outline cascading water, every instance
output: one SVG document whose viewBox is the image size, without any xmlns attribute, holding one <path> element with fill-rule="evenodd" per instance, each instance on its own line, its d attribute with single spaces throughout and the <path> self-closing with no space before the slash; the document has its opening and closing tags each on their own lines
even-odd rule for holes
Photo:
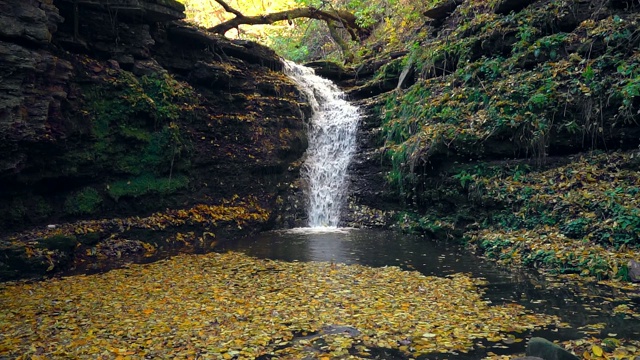
<svg viewBox="0 0 640 360">
<path fill-rule="evenodd" d="M 314 112 L 309 125 L 309 144 L 303 169 L 303 176 L 308 182 L 307 196 L 308 204 L 309 227 L 337 227 L 340 220 L 340 213 L 346 199 L 348 180 L 347 170 L 356 148 L 356 133 L 360 117 L 359 109 L 347 102 L 344 98 L 344 93 L 332 82 L 315 75 L 314 70 L 291 62 L 285 62 L 285 71 L 300 87 L 306 94 Z"/>
</svg>

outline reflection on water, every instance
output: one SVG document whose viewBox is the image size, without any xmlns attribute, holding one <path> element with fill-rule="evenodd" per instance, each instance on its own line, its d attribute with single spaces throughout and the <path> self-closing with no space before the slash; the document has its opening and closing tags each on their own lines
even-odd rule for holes
<svg viewBox="0 0 640 360">
<path fill-rule="evenodd" d="M 255 257 L 291 261 L 320 261 L 350 264 L 359 264 L 376 267 L 387 266 L 399 266 L 407 270 L 416 270 L 426 275 L 441 276 L 458 272 L 470 273 L 474 276 L 502 282 L 506 279 L 512 280 L 514 274 L 502 271 L 454 245 L 436 244 L 417 237 L 396 232 L 365 229 L 333 228 L 299 228 L 290 230 L 266 232 L 252 237 L 220 244 L 216 250 L 226 250 L 239 251 Z"/>
<path fill-rule="evenodd" d="M 564 321 L 571 325 L 571 329 L 561 329 L 557 332 L 538 334 L 551 339 L 564 340 L 584 336 L 577 329 L 587 324 L 606 323 L 605 328 L 601 330 L 601 334 L 614 333 L 621 337 L 640 338 L 640 322 L 620 315 L 612 315 L 612 309 L 626 301 L 608 288 L 604 289 L 595 286 L 587 289 L 569 284 L 553 284 L 538 276 L 522 271 L 507 271 L 468 252 L 453 244 L 439 244 L 414 236 L 388 231 L 341 228 L 301 228 L 292 230 L 265 232 L 252 237 L 223 243 L 217 247 L 215 251 L 238 251 L 254 257 L 288 261 L 319 261 L 366 265 L 375 267 L 398 266 L 406 270 L 417 270 L 425 275 L 440 276 L 461 272 L 486 279 L 489 284 L 485 287 L 487 299 L 493 302 L 517 302 L 535 311 L 558 315 Z"/>
</svg>

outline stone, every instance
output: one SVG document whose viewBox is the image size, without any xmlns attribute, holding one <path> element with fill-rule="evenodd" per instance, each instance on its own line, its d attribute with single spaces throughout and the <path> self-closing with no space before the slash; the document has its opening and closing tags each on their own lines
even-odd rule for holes
<svg viewBox="0 0 640 360">
<path fill-rule="evenodd" d="M 134 57 L 129 54 L 119 54 L 115 55 L 113 60 L 118 64 L 118 68 L 120 68 L 129 69 L 133 67 L 135 63 L 135 61 Z"/>
<path fill-rule="evenodd" d="M 541 358 L 545 360 L 578 360 L 580 359 L 566 350 L 550 341 L 543 338 L 538 337 L 534 337 L 529 340 L 527 347 L 526 352 L 527 357 L 536 357 Z"/>
<path fill-rule="evenodd" d="M 312 68 L 318 76 L 329 79 L 333 81 L 338 81 L 347 79 L 351 79 L 355 78 L 355 72 L 352 70 L 346 69 L 339 64 L 332 61 L 322 60 L 310 62 L 305 64 L 305 66 Z"/>
<path fill-rule="evenodd" d="M 135 75 L 140 76 L 159 76 L 168 72 L 153 59 L 148 60 L 141 60 L 135 61 L 132 71 Z"/>
<path fill-rule="evenodd" d="M 51 5 L 45 4 L 37 0 L 8 0 L 0 2 L 0 37 L 25 40 L 34 43 L 42 45 L 49 43 L 52 37 L 52 33 L 57 30 L 57 25 L 65 20 L 58 13 L 58 9 Z"/>
<path fill-rule="evenodd" d="M 228 71 L 221 64 L 202 62 L 200 61 L 195 64 L 193 71 L 189 74 L 189 80 L 197 84 L 209 87 L 222 86 L 226 86 L 228 87 L 232 80 L 232 78 Z"/>
<path fill-rule="evenodd" d="M 511 360 L 545 360 L 545 359 L 538 357 L 530 356 L 527 356 L 523 357 L 519 357 Z"/>
<path fill-rule="evenodd" d="M 185 19 L 184 13 L 185 9 L 184 5 L 177 1 L 173 0 L 114 0 L 101 2 L 93 0 L 78 0 L 78 6 L 81 8 L 94 8 L 106 12 L 110 12 L 117 11 L 120 16 L 131 18 L 142 18 L 148 23 L 162 22 Z M 73 6 L 75 0 L 59 0 L 60 6 Z"/>
<path fill-rule="evenodd" d="M 630 260 L 627 265 L 628 267 L 628 273 L 629 279 L 633 282 L 640 282 L 640 262 L 634 260 Z"/>
<path fill-rule="evenodd" d="M 353 99 L 357 100 L 374 97 L 381 94 L 395 89 L 398 81 L 398 79 L 390 79 L 372 80 L 360 86 L 353 87 L 345 92 L 349 99 Z"/>
<path fill-rule="evenodd" d="M 185 8 L 183 4 L 174 0 L 150 0 L 148 1 L 142 2 L 145 10 L 145 16 L 149 21 L 156 22 L 163 22 L 184 19 L 186 14 L 184 14 Z"/>
<path fill-rule="evenodd" d="M 523 9 L 531 4 L 535 2 L 535 0 L 503 0 L 495 7 L 494 11 L 496 14 L 500 14 L 504 15 L 508 14 L 513 11 L 517 12 Z"/>
<path fill-rule="evenodd" d="M 439 6 L 430 9 L 424 12 L 423 15 L 432 19 L 437 20 L 441 20 L 449 16 L 463 1 L 461 0 L 451 0 Z"/>
<path fill-rule="evenodd" d="M 67 61 L 59 58 L 46 51 L 29 49 L 17 44 L 7 43 L 0 41 L 0 95 L 0 140 L 14 139 L 16 140 L 37 139 L 59 114 L 61 103 L 67 96 L 67 85 L 73 69 L 72 65 Z M 5 169 L 2 165 L 0 172 Z"/>
<path fill-rule="evenodd" d="M 167 28 L 167 32 L 169 40 L 196 47 L 205 48 L 216 54 L 222 59 L 232 57 L 253 64 L 263 66 L 275 71 L 282 71 L 283 67 L 283 63 L 274 50 L 260 44 L 241 40 L 230 40 L 216 34 L 205 33 L 195 27 L 180 23 L 170 23 Z"/>
</svg>

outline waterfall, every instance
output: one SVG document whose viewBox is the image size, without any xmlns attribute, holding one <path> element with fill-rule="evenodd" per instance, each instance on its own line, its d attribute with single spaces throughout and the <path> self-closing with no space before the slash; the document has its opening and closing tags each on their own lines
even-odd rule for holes
<svg viewBox="0 0 640 360">
<path fill-rule="evenodd" d="M 360 117 L 359 109 L 347 102 L 344 98 L 344 93 L 332 82 L 315 75 L 314 70 L 291 62 L 285 62 L 285 71 L 299 86 L 306 95 L 313 111 L 313 115 L 309 125 L 309 146 L 307 150 L 305 162 L 302 169 L 302 175 L 306 180 L 308 184 L 306 191 L 308 202 L 309 227 L 337 227 L 340 220 L 340 212 L 346 200 L 348 180 L 347 170 L 356 148 L 356 133 Z"/>
</svg>

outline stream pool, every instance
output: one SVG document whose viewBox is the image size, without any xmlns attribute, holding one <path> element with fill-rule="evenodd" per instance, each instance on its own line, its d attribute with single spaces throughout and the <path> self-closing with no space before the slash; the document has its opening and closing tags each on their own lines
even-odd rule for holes
<svg viewBox="0 0 640 360">
<path fill-rule="evenodd" d="M 635 316 L 615 311 L 621 307 L 637 308 L 637 294 L 629 294 L 619 290 L 595 284 L 587 285 L 541 276 L 532 272 L 506 270 L 467 251 L 454 244 L 436 243 L 418 237 L 396 232 L 366 229 L 333 229 L 304 228 L 291 230 L 265 232 L 251 237 L 222 243 L 216 247 L 215 251 L 236 251 L 258 258 L 296 262 L 309 262 L 314 261 L 356 264 L 373 267 L 396 266 L 408 271 L 416 271 L 429 276 L 445 276 L 457 273 L 464 273 L 486 280 L 484 296 L 493 303 L 518 303 L 536 313 L 555 315 L 570 326 L 565 328 L 552 328 L 533 331 L 530 335 L 561 341 L 593 336 L 600 338 L 640 339 L 640 321 L 636 310 Z M 460 355 L 455 358 L 480 358 L 491 352 L 497 354 L 512 354 L 524 351 L 525 342 L 511 344 L 486 342 L 475 351 L 467 355 Z M 385 353 L 380 358 L 403 358 L 401 354 Z"/>
<path fill-rule="evenodd" d="M 387 231 L 358 229 L 296 229 L 261 233 L 178 254 L 167 249 L 162 258 L 140 260 L 151 263 L 131 264 L 87 274 L 83 271 L 39 281 L 30 280 L 0 283 L 0 359 L 53 358 L 104 359 L 125 358 L 148 359 L 166 358 L 195 359 L 495 359 L 506 360 L 523 353 L 528 339 L 534 336 L 560 341 L 562 346 L 589 359 L 636 359 L 640 352 L 640 320 L 637 295 L 608 285 L 540 276 L 531 270 L 507 271 L 452 244 L 431 242 L 419 237 Z"/>
</svg>

